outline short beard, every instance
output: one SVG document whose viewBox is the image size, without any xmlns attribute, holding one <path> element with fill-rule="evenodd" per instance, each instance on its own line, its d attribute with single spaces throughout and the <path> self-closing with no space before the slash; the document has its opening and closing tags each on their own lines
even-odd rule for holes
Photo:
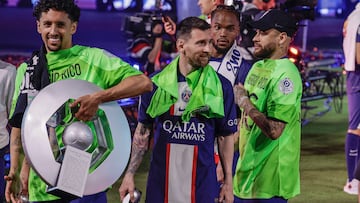
<svg viewBox="0 0 360 203">
<path fill-rule="evenodd" d="M 213 46 L 217 52 L 219 54 L 223 54 L 224 55 L 229 51 L 231 47 L 227 48 L 219 48 L 219 46 L 217 46 L 213 41 Z"/>
<path fill-rule="evenodd" d="M 191 59 L 193 58 L 188 58 L 189 61 L 188 62 L 193 68 L 197 69 L 203 67 L 204 67 L 209 63 L 207 62 L 206 64 L 202 65 L 201 62 L 202 61 L 197 62 L 194 60 Z M 183 52 L 184 56 L 188 56 L 187 55 L 186 51 Z M 210 60 L 210 57 L 209 58 Z"/>
<path fill-rule="evenodd" d="M 270 46 L 272 45 L 265 47 L 261 50 L 258 52 L 254 52 L 254 56 L 260 59 L 266 59 L 271 58 L 271 57 L 273 54 L 275 50 L 274 46 Z"/>
<path fill-rule="evenodd" d="M 61 46 L 59 47 L 57 47 L 54 49 L 47 45 L 46 44 L 47 50 L 48 50 L 52 52 L 55 52 L 61 50 Z"/>
<path fill-rule="evenodd" d="M 193 61 L 195 60 L 189 60 L 189 63 L 193 68 L 198 69 L 202 67 L 204 67 L 209 63 L 201 64 L 200 60 L 199 62 L 197 62 Z"/>
</svg>

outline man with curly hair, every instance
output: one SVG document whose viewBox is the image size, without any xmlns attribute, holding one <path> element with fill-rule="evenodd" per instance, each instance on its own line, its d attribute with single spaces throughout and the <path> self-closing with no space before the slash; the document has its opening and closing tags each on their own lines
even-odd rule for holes
<svg viewBox="0 0 360 203">
<path fill-rule="evenodd" d="M 7 180 L 6 193 L 6 201 L 17 202 L 21 194 L 25 195 L 28 193 L 30 202 L 69 202 L 56 196 L 51 195 L 46 192 L 46 185 L 33 170 L 30 170 L 30 166 L 25 157 L 20 172 L 20 180 L 22 188 L 19 194 L 15 189 L 19 164 L 21 147 L 21 138 L 20 136 L 22 120 L 26 107 L 37 93 L 49 84 L 64 79 L 76 79 L 85 80 L 94 84 L 100 87 L 104 90 L 80 97 L 73 102 L 70 107 L 79 106 L 79 110 L 75 113 L 75 117 L 79 120 L 84 121 L 90 120 L 95 114 L 100 104 L 106 102 L 124 98 L 136 96 L 152 89 L 152 84 L 149 78 L 120 59 L 105 50 L 76 45 L 72 44 L 72 36 L 76 33 L 80 15 L 80 10 L 73 0 L 40 0 L 35 6 L 33 14 L 36 18 L 38 32 L 41 36 L 43 44 L 40 50 L 34 52 L 30 60 L 24 63 L 19 66 L 15 83 L 15 89 L 10 117 L 10 121 L 12 128 L 10 145 L 11 161 L 11 167 L 9 173 L 5 178 Z M 71 201 L 72 203 L 77 202 L 106 202 L 106 192 L 100 192 L 100 193 L 87 196 Z"/>
</svg>

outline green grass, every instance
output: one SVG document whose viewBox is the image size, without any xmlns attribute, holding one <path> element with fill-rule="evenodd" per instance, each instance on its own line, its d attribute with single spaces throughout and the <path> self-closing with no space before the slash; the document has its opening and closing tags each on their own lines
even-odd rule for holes
<svg viewBox="0 0 360 203">
<path fill-rule="evenodd" d="M 343 100 L 344 104 L 341 113 L 336 113 L 333 109 L 329 112 L 305 125 L 302 129 L 301 160 L 300 162 L 301 180 L 301 194 L 290 200 L 289 203 L 356 203 L 357 197 L 353 195 L 349 195 L 343 192 L 343 187 L 347 178 L 344 151 L 344 144 L 347 127 L 347 113 L 346 96 Z M 143 192 L 143 196 L 141 202 L 144 202 L 146 184 L 147 172 L 149 165 L 149 154 L 147 154 L 137 174 L 135 182 L 137 187 Z M 121 179 L 114 184 L 112 188 L 108 193 L 108 203 L 119 202 L 119 195 L 118 190 Z M 324 100 L 319 100 L 314 102 L 310 102 L 309 105 L 318 106 L 307 115 L 314 115 L 317 111 L 322 110 Z"/>
<path fill-rule="evenodd" d="M 337 113 L 333 110 L 306 125 L 302 129 L 301 158 L 300 166 L 301 176 L 301 194 L 289 201 L 291 203 L 351 203 L 357 201 L 357 196 L 347 194 L 342 191 L 347 177 L 344 149 L 345 136 L 347 129 L 347 99 L 345 96 L 343 100 L 344 104 L 341 113 Z M 320 100 L 312 103 L 320 108 L 321 108 L 323 100 Z"/>
<path fill-rule="evenodd" d="M 143 161 L 138 170 L 135 177 L 135 185 L 142 193 L 142 195 L 140 203 L 144 203 L 146 194 L 146 184 L 149 167 L 150 153 L 151 152 L 147 152 L 144 157 Z M 107 193 L 108 203 L 120 202 L 120 198 L 118 190 L 121 183 L 122 178 L 120 178 Z"/>
</svg>

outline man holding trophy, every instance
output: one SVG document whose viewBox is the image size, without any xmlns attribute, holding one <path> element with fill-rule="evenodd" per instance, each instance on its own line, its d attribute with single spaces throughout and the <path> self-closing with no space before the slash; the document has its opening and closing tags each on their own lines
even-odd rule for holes
<svg viewBox="0 0 360 203">
<path fill-rule="evenodd" d="M 30 157 L 25 158 L 21 168 L 20 177 L 22 188 L 18 193 L 14 188 L 18 171 L 20 167 L 18 163 L 20 159 L 21 146 L 21 134 L 27 107 L 33 101 L 38 102 L 36 95 L 40 96 L 39 91 L 57 81 L 68 79 L 76 79 L 89 82 L 99 87 L 99 91 L 85 92 L 64 105 L 64 108 L 72 118 L 67 121 L 78 120 L 77 124 L 81 125 L 92 119 L 98 112 L 99 106 L 104 103 L 124 98 L 136 96 L 145 92 L 152 90 L 152 83 L 146 76 L 117 57 L 102 49 L 73 45 L 72 38 L 76 32 L 80 15 L 80 10 L 73 0 L 39 0 L 34 8 L 33 14 L 36 19 L 38 32 L 41 36 L 43 43 L 39 51 L 35 51 L 30 59 L 18 67 L 10 122 L 12 127 L 10 146 L 11 160 L 11 167 L 9 173 L 5 178 L 7 180 L 6 197 L 7 202 L 15 201 L 28 192 L 30 202 L 69 202 L 46 192 L 46 184 L 33 169 L 28 162 Z M 72 201 L 73 202 L 106 202 L 106 192 L 95 193 Z M 64 85 L 52 92 L 56 96 L 70 92 L 83 87 L 69 86 Z M 49 108 L 52 104 L 45 99 L 43 109 Z M 53 132 L 58 138 L 65 129 L 57 130 Z M 96 124 L 90 129 L 90 133 L 96 131 Z M 34 130 L 44 126 L 33 126 Z M 60 122 L 65 122 L 66 115 Z M 40 113 L 35 117 L 43 117 Z M 48 135 L 52 134 L 48 129 Z M 27 147 L 25 142 L 25 152 Z"/>
</svg>

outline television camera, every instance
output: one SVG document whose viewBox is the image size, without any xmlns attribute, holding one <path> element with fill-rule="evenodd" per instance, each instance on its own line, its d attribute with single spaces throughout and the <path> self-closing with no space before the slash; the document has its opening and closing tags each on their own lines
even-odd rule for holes
<svg viewBox="0 0 360 203">
<path fill-rule="evenodd" d="M 123 30 L 130 34 L 134 35 L 132 36 L 144 35 L 148 37 L 152 37 L 152 31 L 155 25 L 162 23 L 162 16 L 163 15 L 152 12 L 145 12 L 141 13 L 136 13 L 135 15 L 126 17 Z"/>
</svg>

